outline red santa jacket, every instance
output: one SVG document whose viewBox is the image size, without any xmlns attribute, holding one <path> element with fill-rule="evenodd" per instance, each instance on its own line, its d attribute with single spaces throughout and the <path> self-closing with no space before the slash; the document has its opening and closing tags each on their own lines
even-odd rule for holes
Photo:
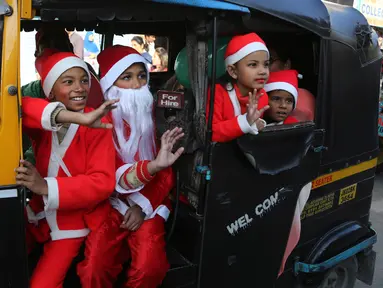
<svg viewBox="0 0 383 288">
<path fill-rule="evenodd" d="M 248 96 L 242 96 L 237 85 L 234 85 L 234 89 L 226 89 L 221 85 L 217 83 L 215 91 L 214 108 L 212 128 L 213 132 L 212 139 L 215 142 L 227 142 L 235 139 L 247 133 L 255 134 L 259 133 L 254 123 L 251 127 L 248 123 L 246 117 L 246 105 L 248 102 Z M 263 94 L 260 98 L 258 105 L 258 110 L 268 105 L 268 97 L 266 92 L 263 89 L 259 92 Z M 206 115 L 209 116 L 209 108 L 210 90 L 208 94 L 207 108 Z"/>
<path fill-rule="evenodd" d="M 94 129 L 79 125 L 71 124 L 62 142 L 58 143 L 57 134 L 58 127 L 51 126 L 51 114 L 59 106 L 63 106 L 60 102 L 54 102 L 50 103 L 46 100 L 27 97 L 23 97 L 22 101 L 23 117 L 22 122 L 24 130 L 32 139 L 36 160 L 36 167 L 40 174 L 46 179 L 48 186 L 48 196 L 42 196 L 34 195 L 29 204 L 28 212 L 29 220 L 32 221 L 45 216 L 51 231 L 52 240 L 84 237 L 92 230 L 96 229 L 106 218 L 111 208 L 108 199 L 113 192 L 115 184 L 115 153 L 111 131 L 103 129 Z M 92 108 L 85 108 L 86 113 Z"/>
<path fill-rule="evenodd" d="M 153 218 L 157 214 L 167 220 L 170 213 L 171 205 L 169 195 L 175 184 L 175 179 L 173 171 L 171 167 L 165 169 L 152 176 L 148 171 L 147 166 L 150 161 L 146 160 L 139 160 L 139 156 L 137 153 L 136 158 L 137 162 L 133 163 L 125 163 L 116 152 L 116 185 L 115 190 L 119 193 L 118 198 L 111 198 L 111 201 L 114 208 L 124 215 L 128 209 L 127 202 L 130 206 L 136 204 L 140 206 L 146 215 L 145 220 Z M 125 189 L 118 184 L 121 177 L 124 177 L 125 181 L 128 185 L 129 189 Z M 130 135 L 130 126 L 125 122 L 126 135 Z M 109 116 L 109 121 L 111 121 L 113 117 Z"/>
</svg>

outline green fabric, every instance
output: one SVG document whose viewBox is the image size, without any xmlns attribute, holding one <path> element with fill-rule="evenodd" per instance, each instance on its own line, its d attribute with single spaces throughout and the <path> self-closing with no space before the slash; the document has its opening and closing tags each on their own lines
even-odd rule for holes
<svg viewBox="0 0 383 288">
<path fill-rule="evenodd" d="M 34 98 L 39 98 L 44 99 L 45 97 L 41 86 L 41 82 L 40 80 L 36 80 L 36 81 L 31 82 L 21 87 L 21 92 L 22 96 L 28 96 Z M 28 136 L 23 133 L 23 145 L 24 159 L 30 162 L 35 165 L 35 160 L 34 153 L 32 147 L 31 141 Z"/>
</svg>

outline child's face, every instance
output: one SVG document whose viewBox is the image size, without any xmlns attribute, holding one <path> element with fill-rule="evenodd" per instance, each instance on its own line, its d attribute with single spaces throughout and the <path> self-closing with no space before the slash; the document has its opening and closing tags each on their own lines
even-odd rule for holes
<svg viewBox="0 0 383 288">
<path fill-rule="evenodd" d="M 242 59 L 234 65 L 229 65 L 228 70 L 230 76 L 237 80 L 238 86 L 242 86 L 249 90 L 258 89 L 262 89 L 268 79 L 269 75 L 269 57 L 267 51 L 257 51 L 250 54 Z"/>
<path fill-rule="evenodd" d="M 61 102 L 65 105 L 67 109 L 71 111 L 78 112 L 85 108 L 90 88 L 89 83 L 89 78 L 87 73 L 83 68 L 74 67 L 64 72 L 56 81 L 49 96 L 49 99 Z"/>
<path fill-rule="evenodd" d="M 294 104 L 294 97 L 289 92 L 282 90 L 273 90 L 275 91 L 268 92 L 269 100 L 269 104 L 270 108 L 267 112 L 269 116 L 273 121 L 280 122 L 284 121 L 289 115 L 292 112 Z"/>
<path fill-rule="evenodd" d="M 123 89 L 139 89 L 147 84 L 147 72 L 143 63 L 135 63 L 125 70 L 114 83 L 114 86 L 116 86 Z"/>
</svg>

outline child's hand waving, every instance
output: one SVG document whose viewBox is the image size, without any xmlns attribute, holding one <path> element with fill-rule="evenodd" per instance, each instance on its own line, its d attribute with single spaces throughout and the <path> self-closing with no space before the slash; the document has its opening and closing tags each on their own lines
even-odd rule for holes
<svg viewBox="0 0 383 288">
<path fill-rule="evenodd" d="M 260 98 L 263 94 L 257 94 L 257 89 L 254 89 L 253 92 L 249 92 L 249 102 L 247 105 L 247 113 L 246 117 L 248 122 L 250 126 L 254 124 L 267 109 L 269 109 L 269 105 L 267 105 L 259 110 L 258 109 L 258 102 Z"/>
<path fill-rule="evenodd" d="M 151 175 L 153 175 L 158 172 L 170 166 L 182 155 L 185 148 L 181 147 L 173 153 L 172 151 L 174 146 L 176 142 L 184 136 L 181 128 L 177 127 L 171 130 L 168 130 L 162 135 L 161 140 L 161 148 L 155 160 L 150 162 L 148 165 L 148 170 Z"/>
</svg>

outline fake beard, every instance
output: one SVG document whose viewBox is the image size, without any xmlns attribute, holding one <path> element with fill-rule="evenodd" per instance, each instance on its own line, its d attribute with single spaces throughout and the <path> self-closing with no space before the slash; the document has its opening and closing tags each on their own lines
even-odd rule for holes
<svg viewBox="0 0 383 288">
<path fill-rule="evenodd" d="M 133 163 L 137 161 L 136 156 L 138 151 L 139 159 L 137 160 L 153 160 L 154 158 L 156 148 L 154 134 L 154 124 L 152 115 L 153 97 L 147 85 L 139 89 L 124 89 L 113 86 L 105 93 L 106 100 L 120 99 L 116 107 L 112 112 L 115 136 L 115 146 L 121 159 L 126 163 Z M 124 126 L 124 119 L 130 128 L 130 135 L 127 135 L 127 130 Z"/>
</svg>

